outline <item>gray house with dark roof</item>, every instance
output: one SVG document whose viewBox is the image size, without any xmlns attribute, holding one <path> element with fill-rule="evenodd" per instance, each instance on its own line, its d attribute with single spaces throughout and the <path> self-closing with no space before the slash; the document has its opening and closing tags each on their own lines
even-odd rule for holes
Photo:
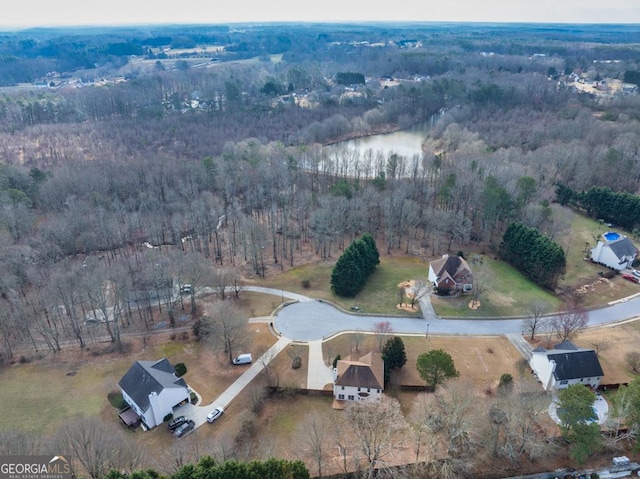
<svg viewBox="0 0 640 479">
<path fill-rule="evenodd" d="M 348 356 L 343 360 L 338 360 L 334 372 L 334 399 L 341 401 L 374 400 L 380 400 L 384 386 L 384 362 L 379 354 L 369 353 L 356 360 Z"/>
<path fill-rule="evenodd" d="M 190 399 L 190 390 L 184 379 L 176 377 L 174 366 L 165 358 L 158 361 L 136 361 L 118 383 L 122 391 L 124 400 L 135 412 L 146 427 L 152 428 L 162 423 L 164 418 L 173 411 L 174 407 Z"/>
<path fill-rule="evenodd" d="M 579 348 L 570 341 L 566 340 L 559 344 L 555 345 L 553 349 L 547 350 L 541 347 L 536 348 L 533 352 L 529 363 L 533 371 L 541 382 L 545 390 L 562 389 L 573 384 L 581 384 L 593 388 L 597 388 L 604 373 L 594 350 L 590 349 Z"/>
<path fill-rule="evenodd" d="M 601 264 L 613 269 L 620 271 L 631 267 L 638 254 L 638 250 L 631 240 L 625 236 L 617 233 L 609 231 L 603 234 L 595 248 L 591 249 L 591 258 L 593 262 Z"/>
</svg>

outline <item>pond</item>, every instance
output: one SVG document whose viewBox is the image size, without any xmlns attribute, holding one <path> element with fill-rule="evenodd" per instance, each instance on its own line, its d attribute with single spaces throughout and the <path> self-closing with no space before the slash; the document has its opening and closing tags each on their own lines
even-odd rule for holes
<svg viewBox="0 0 640 479">
<path fill-rule="evenodd" d="M 397 177 L 410 176 L 422 173 L 423 153 L 422 144 L 426 137 L 429 130 L 444 114 L 444 110 L 442 110 L 427 121 L 411 128 L 391 133 L 368 136 L 345 141 L 324 147 L 325 158 L 321 171 L 359 178 L 373 178 L 384 172 L 388 175 L 388 166 L 392 166 L 392 170 Z M 394 154 L 397 161 L 396 165 L 389 165 L 388 161 Z"/>
</svg>

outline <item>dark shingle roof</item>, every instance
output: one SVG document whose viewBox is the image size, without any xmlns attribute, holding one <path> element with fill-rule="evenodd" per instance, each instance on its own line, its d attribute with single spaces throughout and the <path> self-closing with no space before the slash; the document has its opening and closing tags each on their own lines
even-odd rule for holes
<svg viewBox="0 0 640 479">
<path fill-rule="evenodd" d="M 454 282 L 460 284 L 473 282 L 473 275 L 467 262 L 462 258 L 456 255 L 454 256 L 445 256 L 431 262 L 431 266 L 438 278 L 438 283 L 444 280 L 448 277 L 452 278 Z"/>
<path fill-rule="evenodd" d="M 341 386 L 361 387 L 365 388 L 384 389 L 384 366 L 383 362 L 379 356 L 370 353 L 360 358 L 358 361 L 352 361 L 349 356 L 343 360 L 338 361 L 337 367 L 338 375 L 335 384 Z"/>
<path fill-rule="evenodd" d="M 616 255 L 620 259 L 633 257 L 636 253 L 637 249 L 633 243 L 628 238 L 624 237 L 623 239 L 607 244 L 610 248 Z"/>
<path fill-rule="evenodd" d="M 603 377 L 604 373 L 594 350 L 579 350 L 575 351 L 560 352 L 556 354 L 548 354 L 549 361 L 553 360 L 556 364 L 554 375 L 556 381 L 590 377 Z"/>
<path fill-rule="evenodd" d="M 560 343 L 556 344 L 553 348 L 555 350 L 568 350 L 575 351 L 579 349 L 579 348 L 569 340 L 565 340 Z"/>
<path fill-rule="evenodd" d="M 156 361 L 136 361 L 120 380 L 118 384 L 127 395 L 132 398 L 142 411 L 146 411 L 149 406 L 149 395 L 153 392 L 159 394 L 164 388 L 186 388 L 187 385 L 183 378 L 176 378 L 174 368 L 166 358 Z"/>
</svg>

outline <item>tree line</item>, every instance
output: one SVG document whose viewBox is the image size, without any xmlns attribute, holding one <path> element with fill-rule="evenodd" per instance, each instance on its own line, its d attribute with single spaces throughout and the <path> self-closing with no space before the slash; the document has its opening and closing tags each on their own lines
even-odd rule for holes
<svg viewBox="0 0 640 479">
<path fill-rule="evenodd" d="M 640 195 L 624 191 L 614 191 L 607 187 L 594 186 L 585 191 L 576 191 L 562 184 L 557 184 L 556 194 L 559 202 L 564 205 L 570 205 L 582 210 L 590 217 L 620 226 L 630 231 L 635 231 L 640 225 Z"/>
<path fill-rule="evenodd" d="M 519 222 L 515 222 L 510 225 L 505 232 L 499 250 L 501 258 L 523 273 L 527 277 L 540 286 L 552 289 L 556 286 L 560 277 L 566 271 L 566 258 L 563 250 L 559 245 L 540 233 L 536 229 Z"/>
</svg>

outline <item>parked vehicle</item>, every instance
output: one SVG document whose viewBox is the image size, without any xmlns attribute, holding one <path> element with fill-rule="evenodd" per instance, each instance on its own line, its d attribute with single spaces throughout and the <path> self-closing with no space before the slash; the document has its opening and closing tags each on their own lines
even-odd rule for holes
<svg viewBox="0 0 640 479">
<path fill-rule="evenodd" d="M 239 365 L 250 364 L 252 361 L 252 357 L 251 353 L 246 353 L 248 354 L 241 354 L 236 357 L 232 361 L 234 365 Z"/>
<path fill-rule="evenodd" d="M 224 411 L 223 407 L 217 407 L 207 415 L 207 420 L 210 424 L 211 423 L 218 419 L 220 417 L 221 417 L 224 412 Z"/>
<path fill-rule="evenodd" d="M 624 279 L 634 283 L 640 283 L 640 279 L 636 276 L 632 274 L 624 274 L 622 275 L 623 279 Z"/>
<path fill-rule="evenodd" d="M 180 289 L 180 293 L 183 295 L 187 295 L 192 293 L 192 285 L 190 284 L 184 284 Z"/>
<path fill-rule="evenodd" d="M 173 431 L 174 430 L 180 426 L 187 422 L 187 418 L 183 415 L 179 416 L 172 419 L 168 422 L 168 426 L 169 430 Z"/>
<path fill-rule="evenodd" d="M 174 432 L 174 437 L 179 438 L 183 437 L 186 434 L 195 428 L 195 423 L 193 420 L 189 420 L 177 428 Z"/>
</svg>

